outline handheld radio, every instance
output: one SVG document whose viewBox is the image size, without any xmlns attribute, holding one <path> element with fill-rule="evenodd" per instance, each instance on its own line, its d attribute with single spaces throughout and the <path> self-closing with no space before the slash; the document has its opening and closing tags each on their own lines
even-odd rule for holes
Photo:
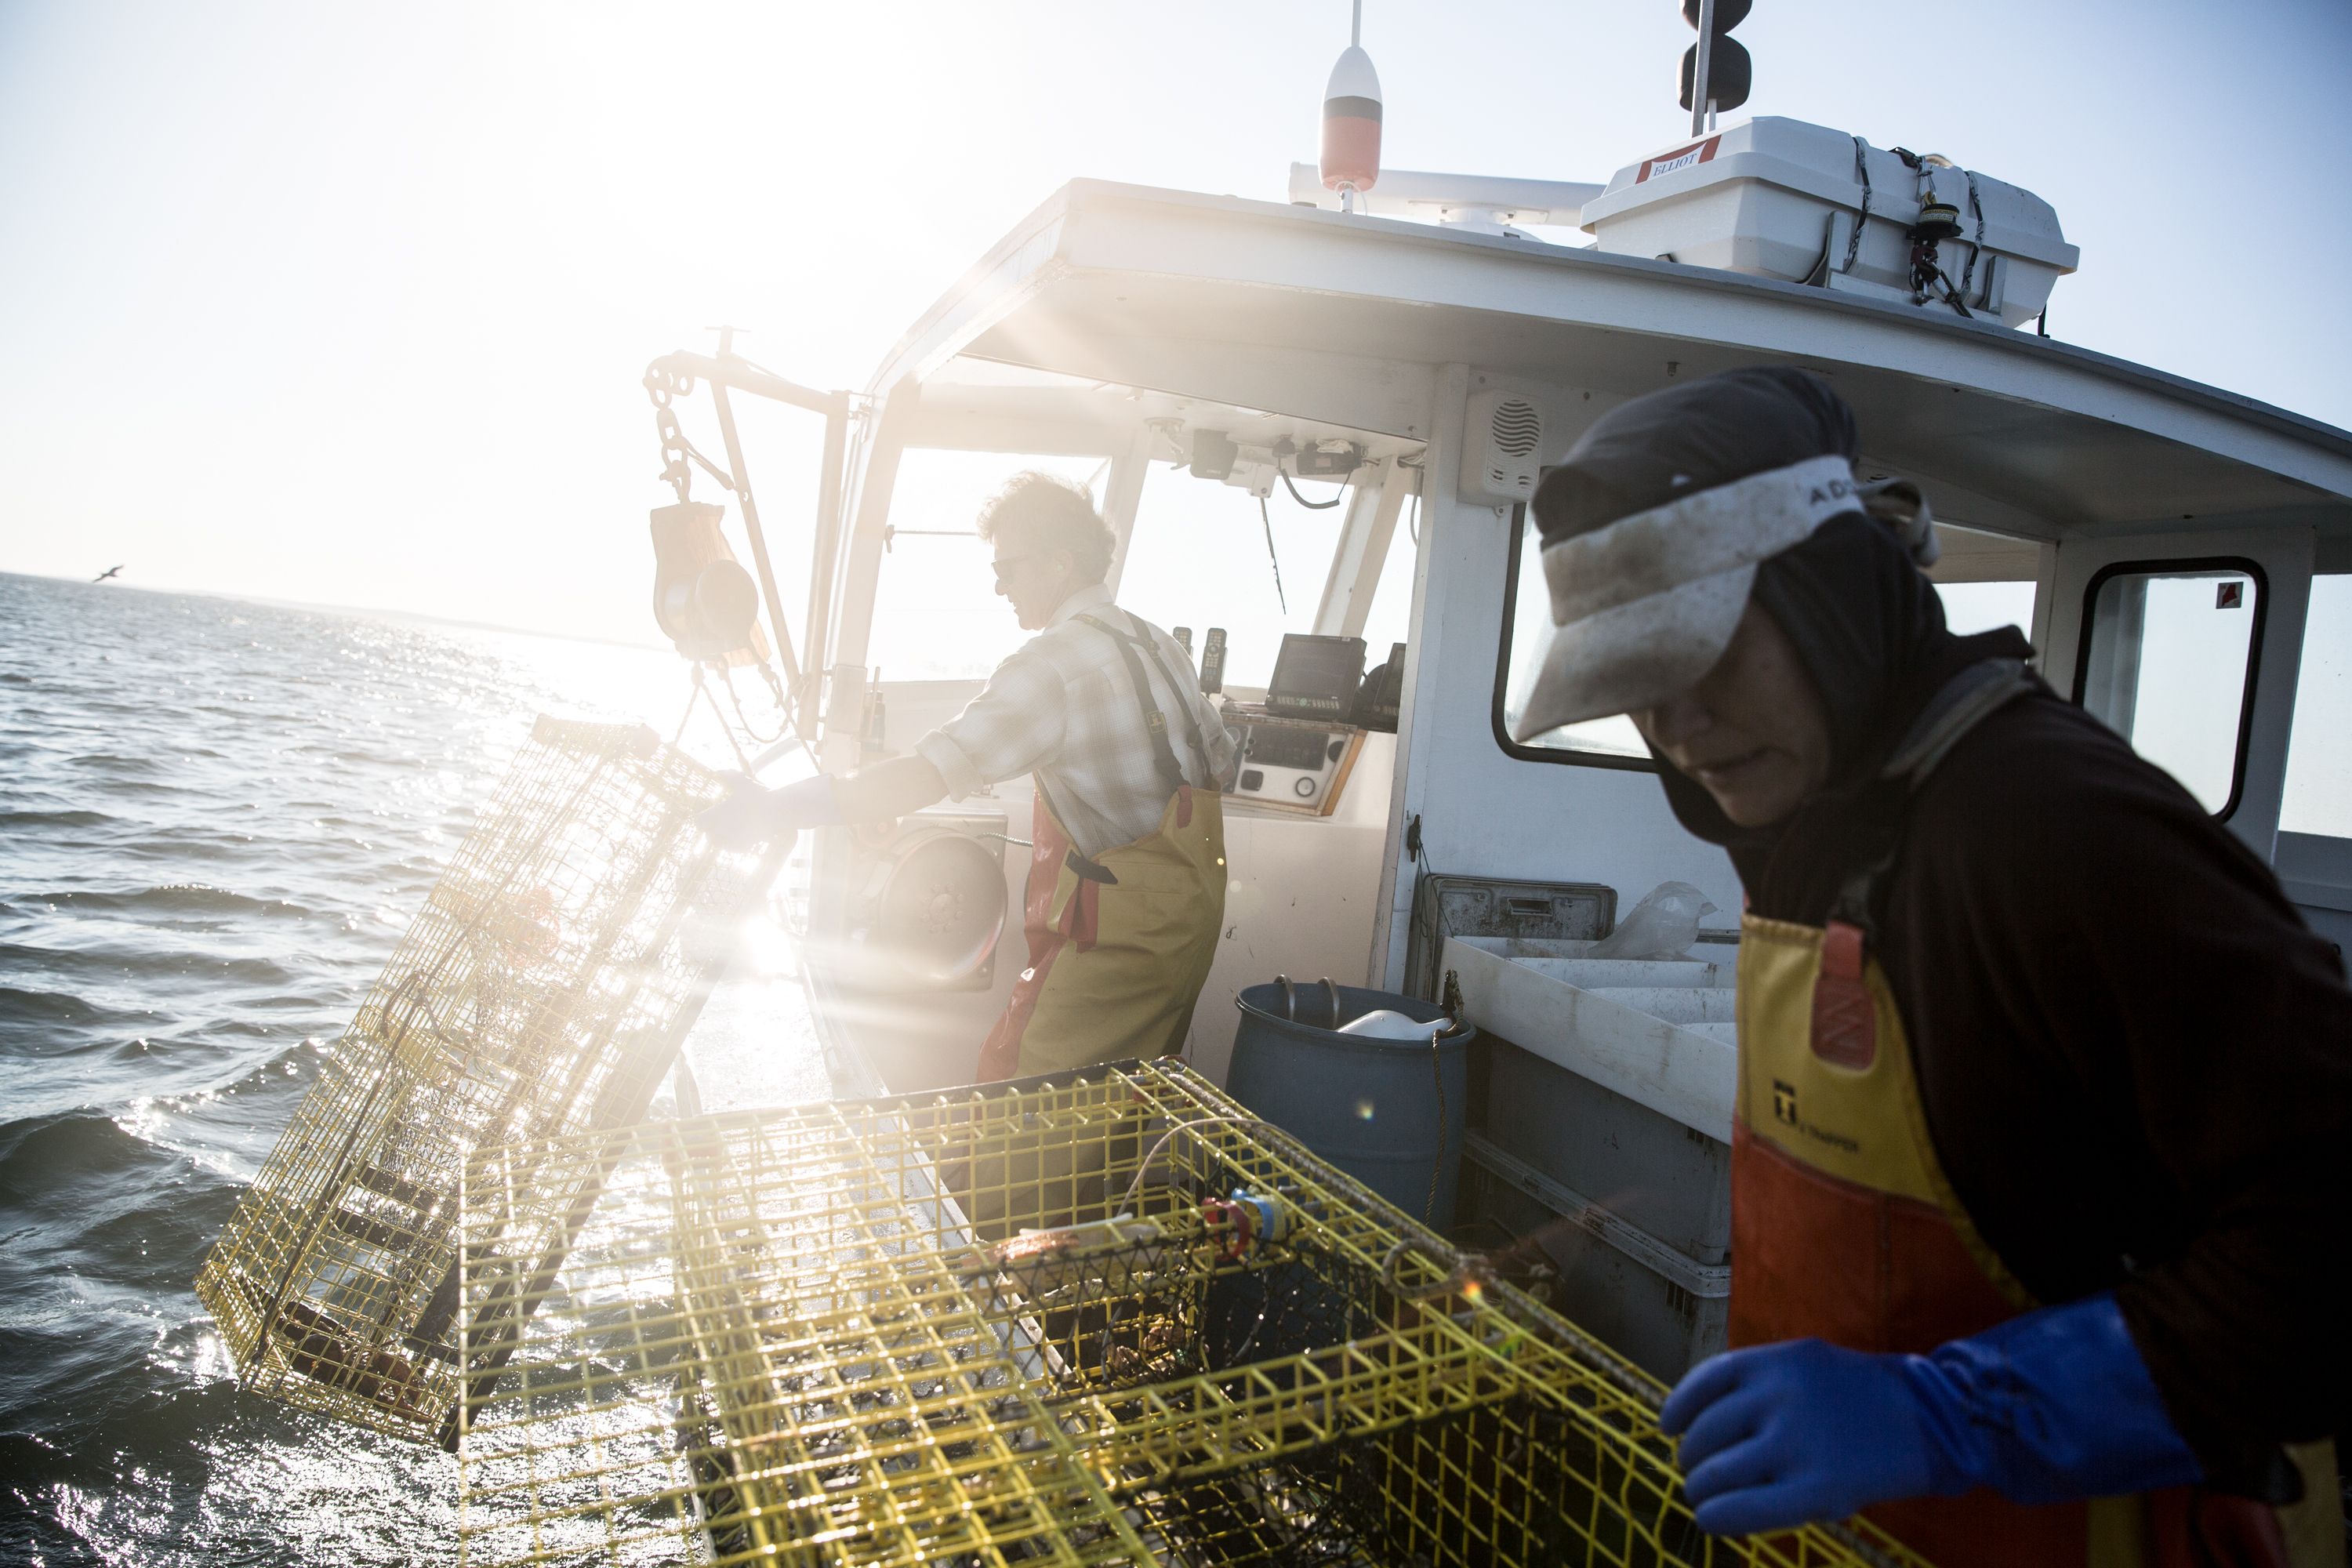
<svg viewBox="0 0 2352 1568">
<path fill-rule="evenodd" d="M 1213 695 L 1223 690 L 1227 640 L 1225 628 L 1212 626 L 1206 632 L 1200 670 L 1200 686 L 1203 694 Z"/>
</svg>

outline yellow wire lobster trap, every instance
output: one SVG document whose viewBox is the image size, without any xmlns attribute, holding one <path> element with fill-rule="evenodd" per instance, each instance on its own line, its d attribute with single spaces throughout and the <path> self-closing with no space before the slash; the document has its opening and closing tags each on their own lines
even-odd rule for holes
<svg viewBox="0 0 2352 1568">
<path fill-rule="evenodd" d="M 716 849 L 691 822 L 726 792 L 717 777 L 641 728 L 543 718 L 430 895 L 203 1264 L 196 1283 L 250 1389 L 405 1437 L 452 1441 L 459 1384 L 456 1232 L 463 1172 L 489 1147 L 638 1121 L 725 959 L 737 922 L 767 878 L 756 857 Z M 529 1228 L 508 1232 L 502 1244 L 553 1267 L 565 1229 L 595 1203 L 597 1173 L 576 1165 L 549 1175 Z"/>
<path fill-rule="evenodd" d="M 464 1357 L 478 1369 L 461 1401 L 460 1559 L 469 1563 L 1209 1564 L 1879 1564 L 1916 1561 L 1864 1523 L 1734 1542 L 1697 1531 L 1654 1415 L 1662 1386 L 1235 1104 L 1178 1063 L 1106 1067 L 1078 1079 L 706 1117 L 508 1147 L 467 1169 L 462 1223 Z M 604 1196 L 584 1223 L 560 1195 L 589 1185 Z M 565 1235 L 562 1268 L 542 1265 L 550 1231 Z"/>
</svg>

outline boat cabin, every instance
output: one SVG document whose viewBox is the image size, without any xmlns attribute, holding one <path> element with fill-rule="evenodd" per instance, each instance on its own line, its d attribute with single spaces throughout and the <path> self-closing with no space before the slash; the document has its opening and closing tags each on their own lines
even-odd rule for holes
<svg viewBox="0 0 2352 1568">
<path fill-rule="evenodd" d="M 830 422 L 815 538 L 806 542 L 810 592 L 790 672 L 808 744 L 831 771 L 900 751 L 961 707 L 1024 635 L 991 591 L 986 552 L 969 533 L 980 502 L 1017 471 L 1040 468 L 1087 484 L 1118 540 L 1109 581 L 1119 605 L 1206 647 L 1217 627 L 1232 724 L 1251 741 L 1226 810 L 1231 879 L 1225 932 L 1191 1027 L 1191 1063 L 1223 1082 L 1234 1047 L 1240 991 L 1284 976 L 1437 996 L 1450 980 L 1486 1039 L 1473 1067 L 1458 1230 L 1541 1231 L 1571 1314 L 1664 1377 L 1721 1343 L 1723 1158 L 1733 1052 L 1727 1008 L 1740 892 L 1727 856 L 1678 827 L 1627 721 L 1601 721 L 1515 744 L 1507 726 L 1548 610 L 1525 501 L 1537 474 L 1613 405 L 1690 377 L 1766 361 L 1827 376 L 1861 416 L 1866 469 L 1917 480 L 1939 520 L 1938 584 L 1958 630 L 2016 623 L 2031 633 L 2043 676 L 2133 738 L 2277 868 L 2313 925 L 2340 943 L 2352 934 L 2352 838 L 2280 832 L 2314 578 L 2352 572 L 2352 434 L 1936 302 L 1527 237 L 1503 220 L 1448 227 L 1357 212 L 1076 181 L 1034 211 L 913 326 L 859 395 L 793 395 Z M 831 830 L 803 845 L 790 878 L 814 1015 L 838 1094 L 961 1084 L 1018 972 L 1031 789 L 1022 779 L 869 834 Z M 1622 1045 L 1538 1038 L 1586 942 L 1664 882 L 1690 883 L 1712 904 L 1687 960 L 1627 1003 Z M 1370 668 L 1402 645 L 1392 731 L 1354 710 L 1274 724 L 1258 719 L 1287 636 L 1361 639 Z M 776 389 L 740 360 L 675 355 L 676 366 L 745 392 Z M 1605 1171 L 1579 1151 L 1600 1143 L 1628 1152 Z M 1586 994 L 1626 989 L 1582 971 Z"/>
</svg>

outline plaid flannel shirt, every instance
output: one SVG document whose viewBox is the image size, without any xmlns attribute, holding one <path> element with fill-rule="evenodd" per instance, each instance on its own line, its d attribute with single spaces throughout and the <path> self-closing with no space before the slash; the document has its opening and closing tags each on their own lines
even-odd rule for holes
<svg viewBox="0 0 2352 1568">
<path fill-rule="evenodd" d="M 1127 663 L 1115 638 L 1076 618 L 1089 614 L 1152 644 L 1184 689 L 1171 691 L 1158 666 L 1139 649 L 1155 706 L 1167 716 L 1166 737 L 1189 784 L 1217 788 L 1234 764 L 1235 745 L 1196 683 L 1189 657 L 1167 632 L 1116 606 L 1108 589 L 1098 584 L 1075 592 L 1054 611 L 1046 627 L 1003 661 L 983 689 L 958 716 L 918 741 L 914 750 L 939 768 L 953 799 L 1029 772 L 1082 855 L 1091 858 L 1156 831 L 1171 792 L 1156 765 L 1156 754 Z"/>
</svg>

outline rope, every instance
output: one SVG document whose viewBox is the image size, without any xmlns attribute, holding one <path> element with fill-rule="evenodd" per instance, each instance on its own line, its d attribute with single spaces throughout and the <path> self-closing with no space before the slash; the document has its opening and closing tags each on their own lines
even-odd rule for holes
<svg viewBox="0 0 2352 1568">
<path fill-rule="evenodd" d="M 1979 257 L 1983 247 L 1986 219 L 1982 211 L 1977 177 L 1973 171 L 1964 171 L 1971 210 L 1974 216 L 1976 230 L 1969 257 L 1965 266 L 1959 291 L 1964 300 L 1970 288 Z M 1991 279 L 1989 271 L 1988 292 Z"/>
<path fill-rule="evenodd" d="M 1139 1164 L 1134 1176 L 1125 1193 L 1116 1213 L 1133 1214 L 1132 1205 L 1152 1163 L 1178 1133 L 1211 1125 L 1245 1125 L 1260 1127 L 1279 1133 L 1284 1131 L 1272 1122 L 1252 1116 L 1218 1115 L 1192 1119 L 1171 1125 L 1154 1143 Z"/>
<path fill-rule="evenodd" d="M 700 662 L 692 665 L 695 696 L 708 702 L 721 731 L 742 772 L 748 776 L 753 772 L 752 763 L 738 740 L 724 713 L 708 689 L 704 668 Z M 690 700 L 688 712 L 692 711 Z"/>
<path fill-rule="evenodd" d="M 763 663 L 759 668 L 768 682 L 770 692 L 779 710 L 780 724 L 773 734 L 762 736 L 745 712 L 742 700 L 735 687 L 731 667 L 722 668 L 721 676 L 737 721 L 752 744 L 764 749 L 782 739 L 790 726 L 789 718 L 785 716 L 788 703 L 780 682 L 770 667 Z"/>
<path fill-rule="evenodd" d="M 1424 1204 L 1423 1224 L 1433 1226 L 1434 1201 L 1445 1156 L 1447 1117 L 1446 1100 L 1443 1083 L 1442 1062 L 1439 1043 L 1446 1029 L 1437 1029 L 1433 1032 L 1430 1040 L 1430 1053 L 1438 1109 L 1438 1143 Z"/>
<path fill-rule="evenodd" d="M 1860 210 L 1850 236 L 1844 264 L 1839 271 L 1851 274 L 1856 263 L 1861 237 L 1870 215 L 1872 192 L 1865 157 L 1867 143 L 1858 135 L 1853 138 L 1855 153 L 1855 173 L 1862 190 Z"/>
</svg>

